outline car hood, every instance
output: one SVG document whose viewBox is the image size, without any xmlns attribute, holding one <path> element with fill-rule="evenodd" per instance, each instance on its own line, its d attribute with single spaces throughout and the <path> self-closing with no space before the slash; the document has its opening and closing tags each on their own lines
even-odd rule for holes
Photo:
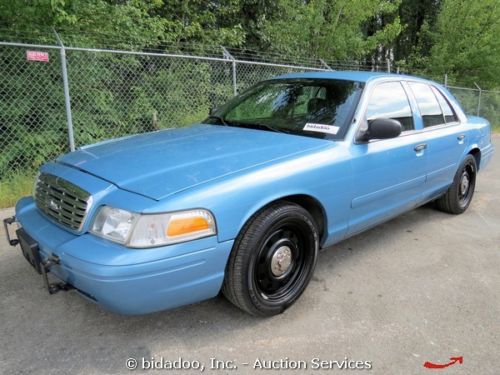
<svg viewBox="0 0 500 375">
<path fill-rule="evenodd" d="M 137 135 L 99 143 L 81 148 L 74 152 L 58 157 L 57 162 L 72 166 L 108 181 L 123 189 L 159 200 L 169 195 L 208 181 L 264 163 L 325 146 L 331 142 L 320 139 L 267 131 L 214 125 L 200 124 L 185 128 L 172 129 Z"/>
</svg>

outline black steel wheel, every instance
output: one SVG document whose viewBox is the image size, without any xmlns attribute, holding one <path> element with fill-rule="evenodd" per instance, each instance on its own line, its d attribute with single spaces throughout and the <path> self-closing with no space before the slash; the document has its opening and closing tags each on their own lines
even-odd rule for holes
<svg viewBox="0 0 500 375">
<path fill-rule="evenodd" d="M 468 154 L 457 171 L 452 185 L 445 194 L 436 201 L 437 208 L 445 212 L 456 214 L 461 214 L 467 209 L 471 202 L 474 194 L 476 181 L 477 169 L 476 161 L 473 155 Z"/>
<path fill-rule="evenodd" d="M 223 290 L 226 297 L 234 304 L 252 315 L 271 316 L 282 312 L 297 300 L 304 290 L 309 282 L 315 267 L 318 250 L 318 231 L 314 220 L 308 212 L 300 206 L 289 202 L 280 202 L 265 209 L 252 218 L 244 227 L 236 241 L 228 263 Z"/>
</svg>

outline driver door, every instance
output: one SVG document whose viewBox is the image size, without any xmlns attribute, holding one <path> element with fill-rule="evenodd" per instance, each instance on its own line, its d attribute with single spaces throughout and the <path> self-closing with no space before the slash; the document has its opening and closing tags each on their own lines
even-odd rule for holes
<svg viewBox="0 0 500 375">
<path fill-rule="evenodd" d="M 420 132 L 415 131 L 415 121 L 411 105 L 403 85 L 397 81 L 379 83 L 373 88 L 369 96 L 365 118 L 366 124 L 376 118 L 389 118 L 397 120 L 402 124 L 403 132 L 397 138 L 378 140 L 376 139 L 361 143 L 354 142 L 351 146 L 353 182 L 351 192 L 351 206 L 348 235 L 353 235 L 416 206 L 422 193 L 425 189 L 426 173 L 426 153 L 425 136 Z"/>
</svg>

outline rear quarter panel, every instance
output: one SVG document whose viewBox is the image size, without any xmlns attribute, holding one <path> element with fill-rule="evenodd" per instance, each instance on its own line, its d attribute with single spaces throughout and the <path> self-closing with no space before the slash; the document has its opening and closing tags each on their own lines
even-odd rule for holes
<svg viewBox="0 0 500 375">
<path fill-rule="evenodd" d="M 467 126 L 469 137 L 468 149 L 467 153 L 474 149 L 480 149 L 480 158 L 478 167 L 480 170 L 485 168 L 490 161 L 494 150 L 494 148 L 491 142 L 491 124 L 486 119 L 475 116 L 467 116 Z"/>
</svg>

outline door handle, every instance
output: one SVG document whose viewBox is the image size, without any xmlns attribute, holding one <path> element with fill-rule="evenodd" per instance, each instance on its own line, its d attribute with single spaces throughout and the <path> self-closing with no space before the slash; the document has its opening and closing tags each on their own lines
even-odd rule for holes
<svg viewBox="0 0 500 375">
<path fill-rule="evenodd" d="M 419 144 L 414 147 L 414 150 L 417 152 L 423 151 L 423 150 L 427 149 L 427 144 L 425 143 L 421 143 L 423 144 Z"/>
<path fill-rule="evenodd" d="M 457 140 L 459 141 L 463 141 L 465 138 L 465 134 L 460 134 L 462 135 L 457 136 Z"/>
</svg>

